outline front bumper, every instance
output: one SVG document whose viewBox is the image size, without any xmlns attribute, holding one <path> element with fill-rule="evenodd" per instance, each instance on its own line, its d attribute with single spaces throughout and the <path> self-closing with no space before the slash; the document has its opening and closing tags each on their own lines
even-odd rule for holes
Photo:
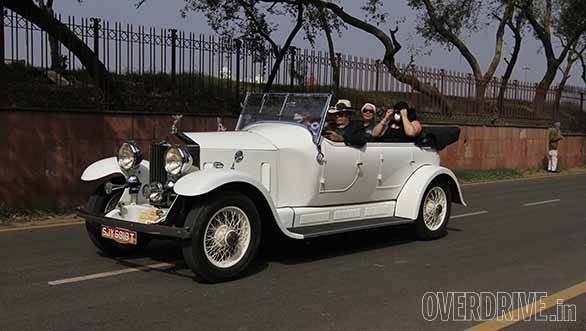
<svg viewBox="0 0 586 331">
<path fill-rule="evenodd" d="M 191 234 L 188 228 L 151 224 L 145 224 L 121 220 L 112 218 L 93 215 L 81 208 L 77 208 L 76 212 L 79 217 L 83 218 L 87 221 L 96 224 L 123 228 L 129 230 L 152 235 L 176 238 L 183 239 L 187 239 L 191 237 Z"/>
</svg>

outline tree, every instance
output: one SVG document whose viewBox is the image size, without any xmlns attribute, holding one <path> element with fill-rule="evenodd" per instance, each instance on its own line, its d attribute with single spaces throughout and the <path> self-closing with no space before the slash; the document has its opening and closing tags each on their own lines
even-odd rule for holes
<svg viewBox="0 0 586 331">
<path fill-rule="evenodd" d="M 390 30 L 388 34 L 376 25 L 382 25 L 386 23 L 387 14 L 382 10 L 382 0 L 369 0 L 363 8 L 366 14 L 365 19 L 360 19 L 344 10 L 339 4 L 330 1 L 316 0 L 310 3 L 320 9 L 326 9 L 342 20 L 346 24 L 365 32 L 375 37 L 383 46 L 385 51 L 382 62 L 393 77 L 399 81 L 410 86 L 415 90 L 437 101 L 444 112 L 449 111 L 450 107 L 449 103 L 437 88 L 421 81 L 412 73 L 399 69 L 396 64 L 396 56 L 402 47 L 397 37 L 398 27 Z"/>
<path fill-rule="evenodd" d="M 522 45 L 524 28 L 526 23 L 526 20 L 521 12 L 517 10 L 514 16 L 510 20 L 506 22 L 508 28 L 513 33 L 514 41 L 513 49 L 509 59 L 505 58 L 504 60 L 507 65 L 506 69 L 502 77 L 498 100 L 498 107 L 502 110 L 504 106 L 504 99 L 507 88 L 513 72 L 518 60 Z M 494 12 L 493 16 L 499 20 L 504 19 Z"/>
<path fill-rule="evenodd" d="M 61 55 L 59 43 L 55 37 L 49 35 L 49 41 L 51 61 L 51 69 L 58 71 L 63 71 L 66 66 L 66 59 Z M 54 16 L 54 12 L 53 8 L 54 0 L 35 0 L 40 8 L 46 11 L 49 15 Z"/>
<path fill-rule="evenodd" d="M 98 55 L 93 52 L 79 37 L 64 24 L 57 20 L 45 10 L 39 7 L 31 0 L 2 0 L 5 7 L 17 13 L 46 32 L 49 35 L 55 38 L 73 53 L 86 68 L 98 87 L 104 91 L 105 95 L 114 101 L 120 101 L 116 89 L 109 73 L 104 64 L 99 60 Z"/>
<path fill-rule="evenodd" d="M 582 64 L 582 82 L 583 80 L 585 85 L 586 83 L 586 60 L 584 58 L 584 54 L 581 55 L 579 59 L 580 59 L 580 64 Z"/>
<path fill-rule="evenodd" d="M 563 92 L 571 75 L 571 71 L 574 65 L 578 60 L 583 59 L 584 55 L 586 51 L 586 45 L 577 43 L 571 47 L 566 60 L 566 64 L 565 68 L 559 70 L 562 72 L 562 77 L 560 82 L 556 90 L 555 101 L 555 109 L 558 110 L 559 108 L 562 95 Z"/>
<path fill-rule="evenodd" d="M 449 48 L 454 47 L 461 53 L 470 66 L 476 82 L 476 96 L 479 101 L 484 98 L 488 84 L 492 79 L 501 61 L 506 25 L 512 18 L 514 11 L 514 0 L 504 0 L 504 5 L 500 6 L 502 14 L 496 33 L 495 49 L 493 57 L 487 69 L 484 73 L 476 57 L 465 43 L 463 35 L 467 32 L 474 32 L 479 30 L 480 24 L 479 16 L 486 1 L 478 0 L 409 0 L 409 5 L 414 9 L 422 13 L 419 18 L 418 31 L 428 42 L 437 42 Z"/>
<path fill-rule="evenodd" d="M 257 56 L 257 60 L 264 63 L 268 55 L 266 51 L 266 45 L 275 59 L 265 86 L 265 91 L 270 91 L 277 75 L 281 64 L 289 51 L 294 40 L 300 31 L 304 30 L 306 39 L 313 42 L 317 33 L 324 30 L 329 41 L 333 32 L 339 32 L 340 23 L 333 16 L 324 14 L 315 7 L 309 6 L 305 0 L 284 0 L 280 1 L 250 0 L 220 0 L 216 1 L 196 0 L 186 0 L 186 4 L 182 11 L 184 16 L 191 11 L 199 12 L 204 14 L 211 28 L 220 35 L 243 40 L 250 48 L 254 49 Z M 271 17 L 294 18 L 294 24 L 282 45 L 277 42 L 273 33 L 279 28 L 278 24 L 270 21 Z M 332 54 L 333 46 L 333 41 L 329 46 Z M 141 1 L 138 5 L 139 6 L 145 1 Z"/>
<path fill-rule="evenodd" d="M 582 0 L 522 0 L 518 5 L 531 26 L 537 38 L 542 44 L 547 64 L 546 72 L 538 85 L 534 100 L 534 107 L 538 110 L 542 110 L 546 99 L 547 93 L 556 76 L 558 70 L 564 61 L 573 46 L 586 31 L 586 1 Z M 556 33 L 564 42 L 559 55 L 556 55 L 553 37 Z"/>
</svg>

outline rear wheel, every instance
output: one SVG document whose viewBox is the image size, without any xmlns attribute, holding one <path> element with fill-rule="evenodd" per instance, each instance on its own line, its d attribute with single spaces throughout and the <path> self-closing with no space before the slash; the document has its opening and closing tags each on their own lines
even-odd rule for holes
<svg viewBox="0 0 586 331">
<path fill-rule="evenodd" d="M 447 235 L 447 228 L 451 212 L 451 192 L 448 185 L 443 181 L 436 180 L 430 184 L 424 193 L 419 212 L 419 216 L 415 223 L 415 231 L 416 235 L 419 240 L 433 240 Z"/>
<path fill-rule="evenodd" d="M 137 240 L 137 244 L 135 245 L 122 244 L 110 239 L 103 238 L 101 235 L 101 225 L 86 220 L 85 224 L 88 235 L 95 246 L 106 255 L 114 257 L 128 255 L 141 251 L 149 243 L 149 238 L 144 235 L 139 234 Z M 97 216 L 104 216 L 109 212 L 116 208 L 117 204 L 122 196 L 124 190 L 118 190 L 109 195 L 105 193 L 96 193 L 90 197 L 87 208 L 88 212 Z"/>
<path fill-rule="evenodd" d="M 218 282 L 225 281 L 239 277 L 253 260 L 257 253 L 261 238 L 261 223 L 259 214 L 253 202 L 246 195 L 230 191 L 212 196 L 201 204 L 195 207 L 189 212 L 187 221 L 193 228 L 192 238 L 185 240 L 183 244 L 183 255 L 186 262 L 192 270 L 198 280 L 205 282 Z"/>
</svg>

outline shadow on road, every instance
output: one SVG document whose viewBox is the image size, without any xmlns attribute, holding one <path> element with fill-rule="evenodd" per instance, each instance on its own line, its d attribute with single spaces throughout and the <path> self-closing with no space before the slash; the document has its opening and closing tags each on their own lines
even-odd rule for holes
<svg viewBox="0 0 586 331">
<path fill-rule="evenodd" d="M 366 230 L 304 240 L 296 240 L 284 237 L 279 240 L 273 240 L 266 242 L 260 257 L 270 262 L 275 262 L 290 265 L 309 262 L 378 249 L 391 247 L 411 242 L 415 240 L 411 229 L 407 226 L 392 227 Z"/>
<path fill-rule="evenodd" d="M 291 239 L 279 233 L 271 233 L 263 239 L 258 258 L 248 269 L 247 273 L 242 277 L 247 277 L 262 272 L 272 263 L 279 263 L 287 265 L 293 265 L 316 261 L 373 250 L 388 248 L 416 241 L 412 230 L 409 225 L 366 230 L 304 240 L 297 240 Z M 183 260 L 180 242 L 169 240 L 153 240 L 142 253 L 116 259 L 117 264 L 130 268 L 138 268 L 157 263 L 168 263 L 174 265 L 168 268 L 147 269 L 143 272 L 160 272 L 185 278 L 193 279 L 193 274 Z M 459 232 L 461 229 L 450 227 L 449 231 Z M 149 262 L 144 262 L 147 257 Z"/>
</svg>

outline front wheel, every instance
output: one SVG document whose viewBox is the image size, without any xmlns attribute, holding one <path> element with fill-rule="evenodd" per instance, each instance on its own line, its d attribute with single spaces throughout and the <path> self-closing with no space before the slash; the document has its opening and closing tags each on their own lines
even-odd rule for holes
<svg viewBox="0 0 586 331">
<path fill-rule="evenodd" d="M 430 184 L 424 193 L 419 212 L 419 216 L 414 225 L 416 237 L 420 240 L 433 240 L 447 235 L 447 228 L 451 212 L 451 192 L 448 185 L 445 182 L 436 180 Z"/>
<path fill-rule="evenodd" d="M 192 224 L 192 238 L 185 240 L 183 244 L 183 255 L 186 262 L 192 270 L 198 280 L 211 283 L 225 281 L 238 277 L 249 265 L 256 255 L 261 239 L 261 223 L 259 214 L 253 202 L 246 196 L 238 192 L 222 192 L 207 199 L 191 210 L 188 215 L 186 223 Z"/>
<path fill-rule="evenodd" d="M 87 220 L 85 223 L 88 235 L 93 244 L 102 252 L 106 255 L 113 257 L 129 255 L 143 250 L 150 240 L 146 235 L 138 234 L 137 245 L 122 244 L 110 239 L 103 238 L 101 235 L 101 226 L 98 224 Z M 114 209 L 122 196 L 123 192 L 124 191 L 120 190 L 109 195 L 100 192 L 95 194 L 90 197 L 87 208 L 89 213 L 98 216 L 103 216 Z"/>
</svg>

